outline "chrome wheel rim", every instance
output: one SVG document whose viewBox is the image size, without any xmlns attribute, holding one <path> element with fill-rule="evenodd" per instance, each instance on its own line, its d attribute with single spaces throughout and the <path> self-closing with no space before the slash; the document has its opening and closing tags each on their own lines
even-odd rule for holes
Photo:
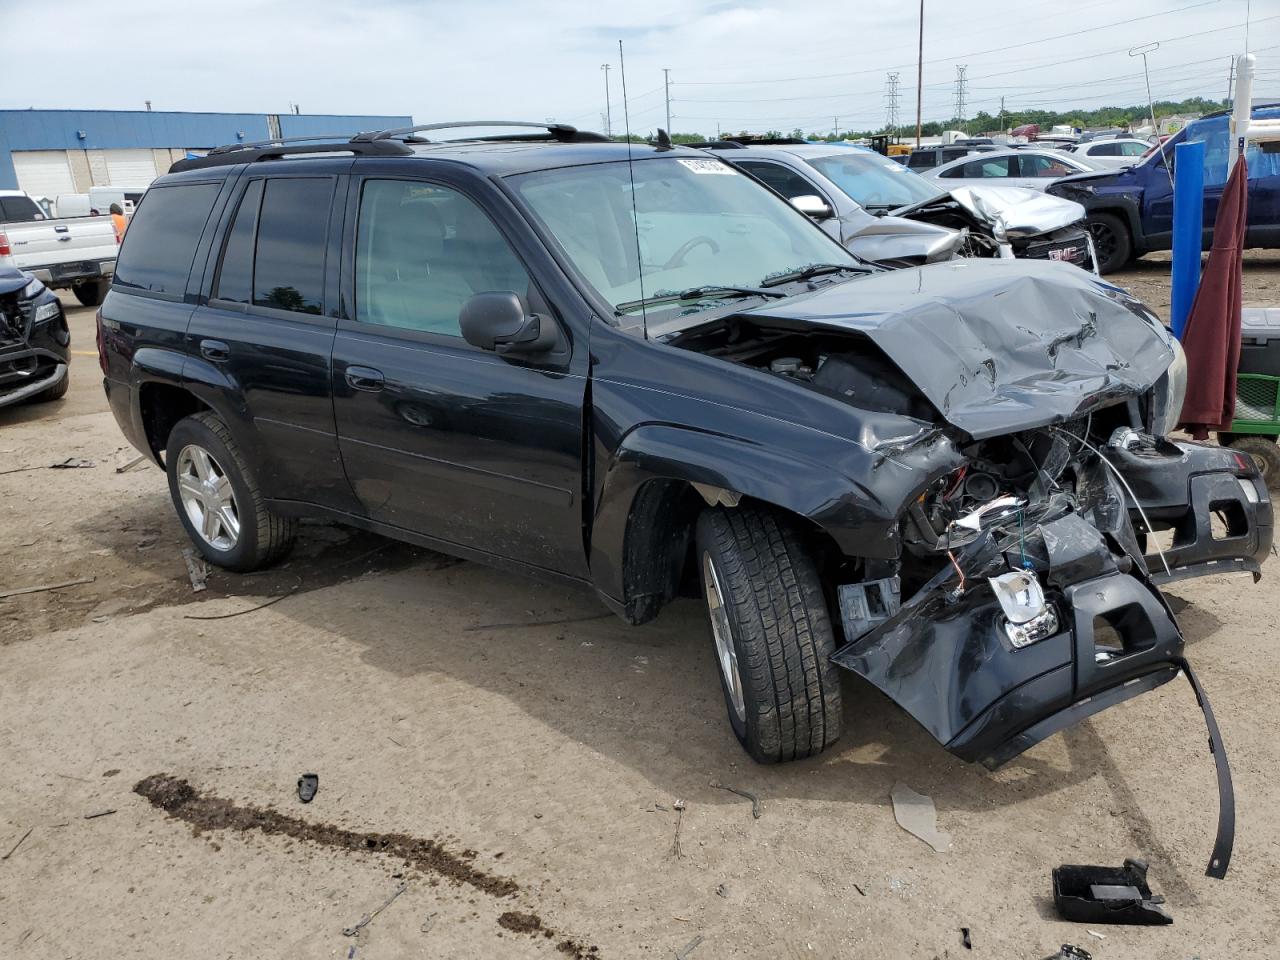
<svg viewBox="0 0 1280 960">
<path fill-rule="evenodd" d="M 230 481 L 222 467 L 208 451 L 193 443 L 185 447 L 179 453 L 176 466 L 177 483 L 183 508 L 192 526 L 204 542 L 220 551 L 228 551 L 234 548 L 239 540 L 240 526 L 238 507 Z"/>
<path fill-rule="evenodd" d="M 718 661 L 725 687 L 729 694 L 730 704 L 738 720 L 745 723 L 745 706 L 735 644 L 717 573 L 709 553 L 703 552 L 703 579 L 707 605 Z"/>
</svg>

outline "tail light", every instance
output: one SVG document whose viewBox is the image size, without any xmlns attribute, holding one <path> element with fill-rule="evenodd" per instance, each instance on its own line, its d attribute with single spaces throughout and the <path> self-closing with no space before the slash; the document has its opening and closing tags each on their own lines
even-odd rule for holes
<svg viewBox="0 0 1280 960">
<path fill-rule="evenodd" d="M 12 252 L 10 244 L 7 235 L 3 233 L 0 233 L 0 256 L 10 256 Z"/>
<path fill-rule="evenodd" d="M 104 376 L 109 374 L 109 367 L 103 330 L 103 320 L 101 307 L 95 312 L 96 344 L 98 352 L 99 364 Z"/>
</svg>

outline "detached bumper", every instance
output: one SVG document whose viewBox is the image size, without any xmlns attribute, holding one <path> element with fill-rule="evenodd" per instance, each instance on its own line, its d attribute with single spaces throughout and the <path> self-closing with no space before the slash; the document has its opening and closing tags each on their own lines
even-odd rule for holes
<svg viewBox="0 0 1280 960">
<path fill-rule="evenodd" d="M 1163 584 L 1215 573 L 1249 572 L 1258 580 L 1262 561 L 1271 553 L 1273 540 L 1273 507 L 1266 486 L 1251 458 L 1227 448 L 1188 442 L 1163 444 L 1158 450 L 1108 450 L 1108 456 L 1124 476 L 1154 529 L 1146 533 L 1145 561 L 1155 583 Z M 1163 560 L 1155 548 L 1154 539 L 1172 529 L 1172 545 L 1164 549 Z M 1142 528 L 1142 517 L 1130 499 L 1131 518 L 1136 529 Z"/>
</svg>

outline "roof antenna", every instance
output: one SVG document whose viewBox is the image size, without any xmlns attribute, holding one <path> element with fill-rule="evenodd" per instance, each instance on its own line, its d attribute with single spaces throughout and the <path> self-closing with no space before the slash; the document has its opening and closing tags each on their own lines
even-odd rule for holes
<svg viewBox="0 0 1280 960">
<path fill-rule="evenodd" d="M 647 341 L 647 310 L 644 302 L 643 259 L 641 254 L 635 188 L 631 133 L 629 123 L 629 114 L 623 46 L 623 42 L 618 40 L 623 97 L 624 118 L 627 146 L 628 169 L 631 186 L 631 197 L 633 209 L 633 221 L 635 233 L 639 284 L 639 296 L 642 318 L 642 336 Z"/>
</svg>

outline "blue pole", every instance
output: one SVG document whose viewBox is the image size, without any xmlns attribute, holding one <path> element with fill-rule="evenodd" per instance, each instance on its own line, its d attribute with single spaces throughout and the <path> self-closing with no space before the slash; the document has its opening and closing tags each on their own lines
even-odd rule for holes
<svg viewBox="0 0 1280 960">
<path fill-rule="evenodd" d="M 1200 278 L 1203 219 L 1204 162 L 1204 143 L 1200 141 L 1179 143 L 1175 148 L 1173 210 L 1171 324 L 1174 335 L 1180 340 L 1198 288 Z"/>
</svg>

